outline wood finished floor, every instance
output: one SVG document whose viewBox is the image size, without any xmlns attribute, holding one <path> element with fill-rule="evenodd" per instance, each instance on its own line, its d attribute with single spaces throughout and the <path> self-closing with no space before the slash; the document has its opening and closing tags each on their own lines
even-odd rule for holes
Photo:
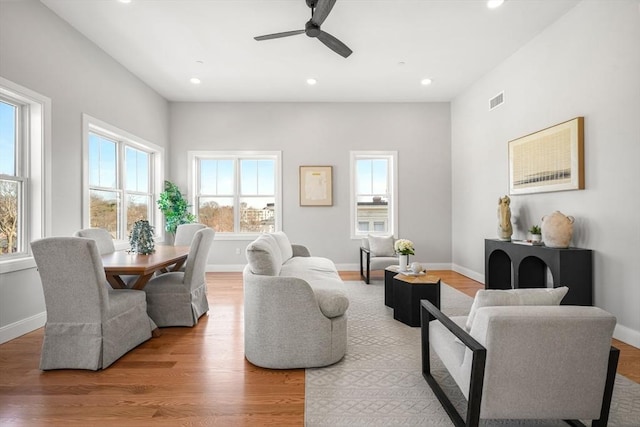
<svg viewBox="0 0 640 427">
<path fill-rule="evenodd" d="M 157 426 L 198 425 L 231 426 L 302 426 L 304 422 L 304 370 L 266 370 L 251 365 L 243 357 L 243 333 L 242 280 L 241 273 L 208 273 L 210 311 L 195 328 L 164 328 L 160 337 L 152 339 L 125 355 L 106 370 L 97 372 L 68 370 L 42 372 L 38 368 L 43 330 L 39 329 L 0 346 L 0 425 L 41 426 Z M 640 383 L 640 350 L 617 341 L 613 344 L 622 350 L 618 372 Z M 471 296 L 483 286 L 479 283 L 452 271 L 437 271 L 443 281 Z M 359 280 L 359 273 L 342 272 L 343 280 Z"/>
</svg>

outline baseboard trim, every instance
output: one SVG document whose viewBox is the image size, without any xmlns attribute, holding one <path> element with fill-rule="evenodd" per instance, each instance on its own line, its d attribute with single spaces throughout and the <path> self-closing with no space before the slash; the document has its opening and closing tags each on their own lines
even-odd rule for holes
<svg viewBox="0 0 640 427">
<path fill-rule="evenodd" d="M 18 321 L 0 328 L 0 345 L 44 326 L 46 322 L 46 311 Z"/>
<path fill-rule="evenodd" d="M 640 348 L 640 332 L 619 324 L 615 326 L 613 337 L 616 339 L 637 348 Z"/>
<path fill-rule="evenodd" d="M 485 284 L 485 275 L 481 274 L 469 269 L 456 264 L 452 264 L 452 270 L 479 282 L 483 284 Z"/>
</svg>

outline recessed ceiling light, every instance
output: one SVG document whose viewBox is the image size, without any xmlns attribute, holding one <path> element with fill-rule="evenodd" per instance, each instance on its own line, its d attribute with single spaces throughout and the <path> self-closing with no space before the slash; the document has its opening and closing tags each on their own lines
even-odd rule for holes
<svg viewBox="0 0 640 427">
<path fill-rule="evenodd" d="M 318 81 L 314 78 L 308 78 L 306 81 L 308 85 L 315 85 L 317 82 Z"/>
<path fill-rule="evenodd" d="M 504 2 L 504 0 L 488 0 L 487 3 L 487 7 L 491 9 L 497 8 L 497 7 L 501 6 Z"/>
<path fill-rule="evenodd" d="M 432 80 L 428 78 L 425 78 L 421 80 L 421 84 L 425 86 L 430 85 L 432 82 Z"/>
<path fill-rule="evenodd" d="M 131 3 L 132 0 L 117 0 L 122 3 L 127 4 Z"/>
<path fill-rule="evenodd" d="M 197 85 L 201 83 L 201 80 L 200 79 L 196 77 L 192 77 L 190 80 L 191 83 L 195 85 Z"/>
</svg>

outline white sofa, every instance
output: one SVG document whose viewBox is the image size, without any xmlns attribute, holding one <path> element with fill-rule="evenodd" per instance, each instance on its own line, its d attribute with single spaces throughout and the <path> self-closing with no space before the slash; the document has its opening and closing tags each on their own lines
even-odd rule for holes
<svg viewBox="0 0 640 427">
<path fill-rule="evenodd" d="M 261 235 L 247 246 L 246 253 L 248 264 L 243 271 L 244 293 L 245 357 L 253 364 L 261 367 L 277 369 L 310 368 L 330 365 L 342 359 L 346 351 L 347 341 L 347 310 L 349 303 L 344 287 L 332 260 L 320 257 L 312 257 L 305 246 L 291 244 L 283 231 Z"/>
</svg>

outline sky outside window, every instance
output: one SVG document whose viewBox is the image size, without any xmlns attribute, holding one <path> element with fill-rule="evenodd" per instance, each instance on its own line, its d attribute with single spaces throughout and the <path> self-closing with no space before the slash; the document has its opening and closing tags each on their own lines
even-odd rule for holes
<svg viewBox="0 0 640 427">
<path fill-rule="evenodd" d="M 10 104 L 0 101 L 0 174 L 16 176 L 15 158 L 16 140 L 16 124 L 17 108 Z"/>
</svg>

